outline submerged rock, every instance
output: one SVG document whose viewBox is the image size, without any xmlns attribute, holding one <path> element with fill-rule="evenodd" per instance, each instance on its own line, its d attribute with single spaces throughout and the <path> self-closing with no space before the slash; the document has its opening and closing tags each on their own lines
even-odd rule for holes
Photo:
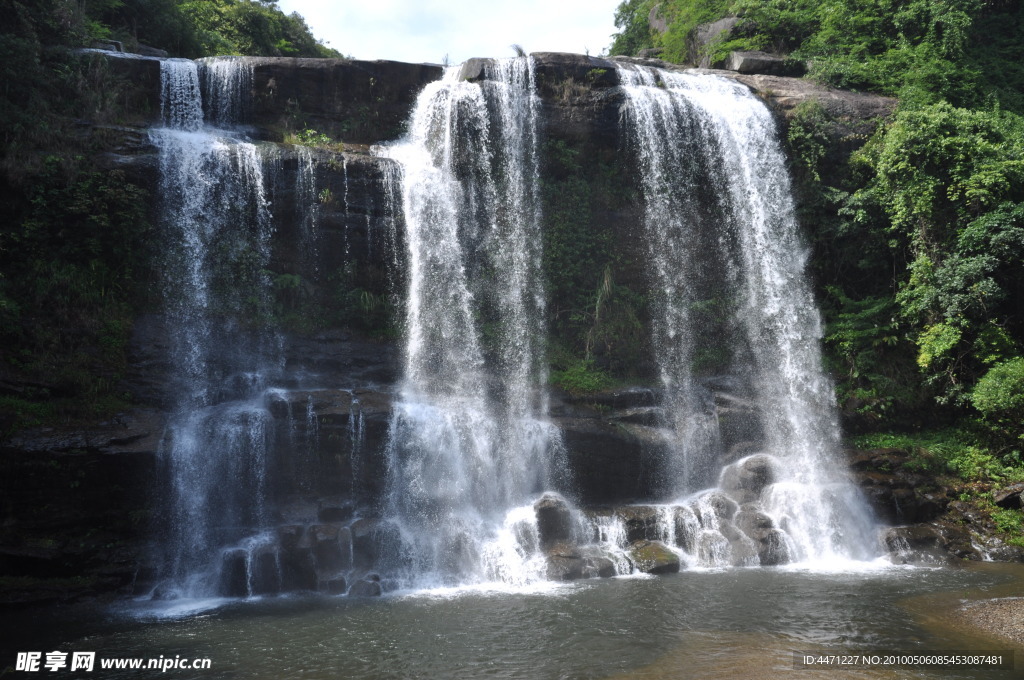
<svg viewBox="0 0 1024 680">
<path fill-rule="evenodd" d="M 348 597 L 374 597 L 382 595 L 382 589 L 379 575 L 371 573 L 360 580 L 353 583 L 348 592 Z"/>
<path fill-rule="evenodd" d="M 679 573 L 681 565 L 679 557 L 660 541 L 652 541 L 642 540 L 634 543 L 630 546 L 629 555 L 636 569 L 641 572 L 653 574 Z"/>
</svg>

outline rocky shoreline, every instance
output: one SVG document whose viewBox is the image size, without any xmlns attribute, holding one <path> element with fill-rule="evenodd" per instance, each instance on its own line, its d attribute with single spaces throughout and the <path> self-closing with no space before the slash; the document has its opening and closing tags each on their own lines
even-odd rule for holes
<svg viewBox="0 0 1024 680">
<path fill-rule="evenodd" d="M 966 603 L 953 613 L 957 621 L 988 635 L 1019 645 L 1024 645 L 1024 597 L 1005 597 L 988 599 Z"/>
</svg>

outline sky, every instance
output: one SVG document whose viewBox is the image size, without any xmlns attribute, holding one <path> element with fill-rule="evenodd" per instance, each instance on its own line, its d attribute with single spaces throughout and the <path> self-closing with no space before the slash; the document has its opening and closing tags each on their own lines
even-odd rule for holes
<svg viewBox="0 0 1024 680">
<path fill-rule="evenodd" d="M 516 55 L 511 45 L 518 44 L 528 52 L 558 51 L 599 55 L 608 49 L 615 31 L 614 12 L 622 0 L 519 0 L 513 3 L 500 0 L 468 2 L 460 0 L 278 0 L 278 6 L 286 13 L 299 12 L 305 19 L 315 37 L 345 55 L 364 60 L 383 59 L 412 62 L 449 63 L 456 64 L 473 57 L 508 57 Z"/>
</svg>

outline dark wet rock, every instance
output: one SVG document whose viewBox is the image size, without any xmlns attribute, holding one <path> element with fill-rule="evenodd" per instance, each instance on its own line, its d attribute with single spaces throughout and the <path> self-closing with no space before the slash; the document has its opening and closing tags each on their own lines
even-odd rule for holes
<svg viewBox="0 0 1024 680">
<path fill-rule="evenodd" d="M 541 549 L 547 550 L 556 543 L 570 540 L 572 533 L 572 517 L 571 512 L 565 500 L 558 496 L 551 494 L 546 494 L 534 504 Z"/>
<path fill-rule="evenodd" d="M 752 404 L 729 400 L 725 403 L 720 403 L 716 409 L 722 446 L 726 451 L 735 453 L 735 447 L 740 446 L 748 447 L 745 453 L 749 454 L 763 449 L 763 442 L 764 436 L 759 417 Z M 716 394 L 716 402 L 725 402 L 720 395 Z M 740 457 L 733 455 L 732 460 Z"/>
<path fill-rule="evenodd" d="M 618 571 L 615 560 L 609 551 L 600 546 L 592 545 L 580 547 L 579 552 L 583 560 L 583 578 L 608 578 L 617 575 Z"/>
<path fill-rule="evenodd" d="M 587 88 L 604 88 L 613 87 L 619 84 L 618 78 L 614 63 L 604 58 L 568 53 L 538 52 L 531 55 L 535 61 L 535 73 L 543 88 L 559 82 L 571 81 Z"/>
<path fill-rule="evenodd" d="M 1022 493 L 1024 493 L 1024 483 L 1019 483 L 992 492 L 993 501 L 997 506 L 1009 509 L 1022 509 Z"/>
<path fill-rule="evenodd" d="M 436 65 L 412 64 L 390 61 L 367 61 L 336 59 L 250 57 L 245 60 L 253 66 L 253 92 L 254 100 L 251 123 L 269 130 L 283 130 L 290 118 L 289 102 L 301 102 L 303 119 L 306 125 L 336 139 L 368 144 L 399 137 L 418 94 L 426 84 L 441 77 L 442 68 Z"/>
<path fill-rule="evenodd" d="M 342 544 L 341 527 L 335 524 L 323 524 L 309 527 L 309 532 L 318 569 L 331 572 L 346 568 L 351 565 L 351 556 L 348 549 L 349 540 L 347 534 L 344 538 L 344 550 Z"/>
<path fill-rule="evenodd" d="M 642 425 L 647 426 L 657 426 L 665 423 L 665 412 L 663 408 L 659 407 L 648 406 L 646 407 L 635 407 L 623 409 L 608 414 L 607 420 L 611 422 L 618 422 Z"/>
<path fill-rule="evenodd" d="M 545 573 L 547 580 L 556 581 L 565 581 L 578 580 L 584 578 L 584 570 L 587 565 L 581 557 L 577 556 L 549 555 L 546 559 L 546 571 Z"/>
<path fill-rule="evenodd" d="M 352 518 L 354 511 L 350 504 L 345 506 L 330 506 L 322 507 L 318 510 L 317 519 L 322 522 L 342 522 L 347 521 Z"/>
<path fill-rule="evenodd" d="M 855 481 L 877 517 L 884 522 L 891 524 L 906 524 L 933 521 L 945 512 L 950 502 L 946 489 L 937 486 L 933 477 L 906 468 L 907 453 L 897 449 L 884 449 L 862 450 L 849 449 L 844 452 Z"/>
<path fill-rule="evenodd" d="M 625 506 L 616 509 L 616 514 L 624 524 L 626 531 L 627 541 L 631 543 L 642 540 L 659 540 L 662 533 L 662 515 L 659 508 L 651 506 Z"/>
<path fill-rule="evenodd" d="M 375 519 L 359 519 L 352 523 L 349 528 L 351 532 L 352 564 L 355 568 L 367 569 L 376 568 L 379 563 L 383 561 L 397 559 L 401 549 L 401 536 L 399 530 L 394 524 Z M 449 546 L 448 552 L 458 552 L 458 546 Z"/>
<path fill-rule="evenodd" d="M 278 566 L 278 557 L 276 551 L 270 546 L 257 551 L 251 558 L 252 564 L 252 595 L 268 595 L 277 594 L 281 589 L 281 577 Z"/>
<path fill-rule="evenodd" d="M 382 589 L 379 576 L 373 574 L 365 577 L 353 583 L 348 592 L 348 597 L 376 597 L 382 595 Z"/>
<path fill-rule="evenodd" d="M 337 595 L 344 594 L 348 588 L 346 578 L 338 576 L 340 577 L 333 578 L 327 581 L 324 589 L 330 594 Z"/>
<path fill-rule="evenodd" d="M 292 550 L 299 546 L 305 537 L 306 528 L 301 525 L 283 525 L 278 527 L 276 531 L 279 545 L 285 550 Z"/>
<path fill-rule="evenodd" d="M 146 454 L 155 455 L 158 451 L 166 423 L 166 415 L 154 409 L 138 409 L 117 414 L 109 419 L 84 428 L 59 428 L 47 427 L 24 430 L 9 438 L 5 444 L 8 448 L 30 453 L 52 453 L 65 452 L 79 455 L 92 452 L 106 454 Z"/>
<path fill-rule="evenodd" d="M 365 580 L 361 580 L 352 584 L 348 592 L 348 597 L 378 597 L 382 595 L 382 589 L 380 583 Z"/>
<path fill-rule="evenodd" d="M 228 597 L 245 597 L 249 594 L 248 579 L 247 552 L 242 549 L 233 549 L 225 552 L 222 557 L 220 570 L 218 591 L 221 596 Z"/>
<path fill-rule="evenodd" d="M 1000 541 L 995 545 L 987 546 L 987 557 L 993 561 L 1006 562 L 1024 562 L 1024 547 L 1013 545 L 1009 545 Z"/>
<path fill-rule="evenodd" d="M 774 528 L 774 522 L 769 516 L 750 506 L 744 506 L 736 516 L 734 522 L 736 527 L 753 540 L 761 540 L 764 536 L 766 531 Z"/>
<path fill-rule="evenodd" d="M 644 573 L 657 574 L 675 573 L 679 571 L 681 566 L 679 557 L 662 543 L 658 541 L 641 540 L 630 545 L 629 552 L 630 558 L 637 570 Z"/>
<path fill-rule="evenodd" d="M 758 558 L 762 566 L 776 566 L 785 564 L 791 561 L 791 559 L 785 533 L 778 529 L 767 529 L 762 537 L 758 542 Z"/>
<path fill-rule="evenodd" d="M 297 548 L 289 551 L 284 551 L 280 554 L 281 576 L 281 591 L 313 591 L 317 590 L 318 578 L 316 572 L 316 560 L 311 548 Z"/>
<path fill-rule="evenodd" d="M 626 503 L 652 497 L 663 483 L 660 474 L 663 451 L 656 443 L 645 438 L 645 433 L 621 424 L 614 424 L 595 417 L 556 417 L 551 420 L 560 429 L 568 466 L 572 473 L 572 480 L 561 492 L 575 492 L 582 505 L 600 505 Z"/>
<path fill-rule="evenodd" d="M 883 544 L 890 555 L 890 559 L 895 563 L 900 564 L 920 563 L 927 564 L 946 563 L 949 559 L 949 555 L 945 550 L 946 541 L 942 533 L 938 528 L 928 525 L 915 525 L 913 526 L 893 527 L 884 532 L 882 538 Z"/>
<path fill-rule="evenodd" d="M 760 564 L 759 546 L 758 542 L 744 536 L 740 536 L 735 540 L 730 542 L 730 564 L 733 566 L 755 566 Z"/>
<path fill-rule="evenodd" d="M 675 541 L 677 546 L 689 553 L 695 552 L 698 538 L 701 530 L 700 527 L 699 519 L 693 509 L 688 506 L 681 506 L 674 508 L 673 517 L 675 525 Z"/>
<path fill-rule="evenodd" d="M 720 520 L 731 520 L 735 515 L 739 507 L 736 501 L 720 491 L 713 490 L 701 495 L 694 507 L 699 519 L 702 507 L 709 508 L 716 518 Z"/>
</svg>

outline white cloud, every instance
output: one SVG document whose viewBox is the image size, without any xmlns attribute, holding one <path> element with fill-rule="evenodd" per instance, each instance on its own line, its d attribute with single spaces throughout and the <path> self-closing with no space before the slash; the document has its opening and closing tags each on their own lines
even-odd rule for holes
<svg viewBox="0 0 1024 680">
<path fill-rule="evenodd" d="M 500 57 L 513 55 L 512 44 L 519 44 L 529 52 L 556 51 L 598 54 L 606 50 L 615 31 L 613 17 L 620 0 L 521 0 L 515 3 L 498 3 L 427 0 L 363 0 L 359 2 L 328 0 L 279 0 L 279 8 L 288 13 L 297 12 L 305 18 L 315 36 L 341 52 L 359 59 L 390 59 L 399 61 L 439 63 L 447 56 L 452 64 L 474 57 Z"/>
</svg>

